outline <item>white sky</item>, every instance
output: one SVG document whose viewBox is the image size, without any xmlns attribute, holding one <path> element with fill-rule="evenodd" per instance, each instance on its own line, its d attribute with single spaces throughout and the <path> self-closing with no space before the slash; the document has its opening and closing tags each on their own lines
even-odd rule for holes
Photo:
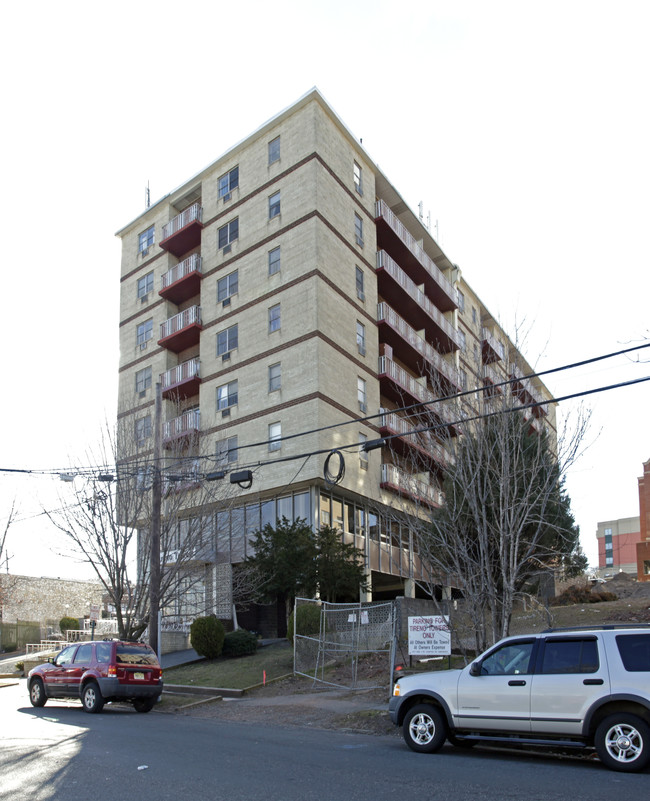
<svg viewBox="0 0 650 801">
<path fill-rule="evenodd" d="M 464 0 L 329 0 L 226 3 L 118 0 L 110 4 L 32 1 L 3 8 L 2 164 L 3 308 L 0 323 L 4 345 L 1 468 L 63 469 L 96 439 L 103 422 L 116 414 L 120 247 L 113 233 L 143 211 L 145 183 L 150 182 L 153 203 L 316 85 L 414 210 L 420 200 L 438 226 L 441 245 L 493 313 L 510 331 L 517 321 L 530 331 L 525 351 L 530 363 L 544 370 L 615 350 L 649 336 L 647 222 L 650 217 L 650 107 L 648 102 L 650 6 L 645 0 L 548 0 L 544 3 Z M 596 522 L 639 514 L 637 480 L 650 453 L 648 422 L 650 382 L 591 397 L 593 444 L 567 482 L 589 561 L 596 565 Z M 13 573 L 86 577 L 89 570 L 55 556 L 58 536 L 37 516 L 42 504 L 52 508 L 68 486 L 47 478 L 0 473 L 0 526 L 15 496 L 22 518 L 9 532 L 10 569 Z M 556 396 L 650 375 L 650 359 L 643 365 L 621 358 L 547 379 Z"/>
</svg>

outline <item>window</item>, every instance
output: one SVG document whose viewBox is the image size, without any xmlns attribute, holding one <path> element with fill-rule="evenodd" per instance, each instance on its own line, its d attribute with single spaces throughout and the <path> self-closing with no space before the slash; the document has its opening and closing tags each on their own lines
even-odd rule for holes
<svg viewBox="0 0 650 801">
<path fill-rule="evenodd" d="M 368 459 L 368 452 L 364 448 L 367 441 L 367 435 L 359 432 L 359 450 L 360 460 L 363 466 L 367 467 Z"/>
<path fill-rule="evenodd" d="M 280 215 L 280 191 L 277 191 L 269 197 L 269 219 L 273 218 Z"/>
<path fill-rule="evenodd" d="M 269 251 L 268 256 L 268 274 L 271 275 L 278 273 L 280 271 L 281 263 L 281 250 L 279 246 Z"/>
<path fill-rule="evenodd" d="M 625 670 L 631 672 L 645 672 L 650 671 L 650 635 L 646 633 L 616 635 L 616 641 Z"/>
<path fill-rule="evenodd" d="M 152 369 L 150 366 L 136 372 L 135 379 L 135 384 L 136 392 L 141 393 L 150 387 L 152 383 Z"/>
<path fill-rule="evenodd" d="M 152 420 L 151 415 L 135 420 L 135 434 L 136 444 L 141 445 L 144 441 L 152 436 Z"/>
<path fill-rule="evenodd" d="M 238 166 L 219 178 L 218 185 L 218 198 L 224 198 L 224 200 L 229 200 L 231 191 L 238 187 Z"/>
<path fill-rule="evenodd" d="M 466 336 L 464 332 L 460 330 L 458 330 L 458 338 L 461 352 L 465 352 L 466 348 Z"/>
<path fill-rule="evenodd" d="M 475 361 L 478 362 L 479 360 L 479 351 L 478 344 L 474 341 L 473 348 L 473 356 Z"/>
<path fill-rule="evenodd" d="M 95 655 L 97 663 L 108 663 L 110 660 L 112 647 L 110 643 L 106 642 L 98 642 L 95 646 Z"/>
<path fill-rule="evenodd" d="M 467 374 L 464 370 L 460 369 L 459 373 L 460 375 L 461 390 L 466 391 L 468 387 L 468 383 Z"/>
<path fill-rule="evenodd" d="M 223 467 L 229 464 L 236 462 L 238 457 L 238 451 L 237 436 L 233 436 L 217 442 L 216 453 L 216 461 L 218 467 Z"/>
<path fill-rule="evenodd" d="M 367 409 L 366 400 L 366 381 L 358 376 L 357 385 L 357 389 L 359 408 L 361 412 L 365 413 Z"/>
<path fill-rule="evenodd" d="M 153 334 L 153 320 L 151 318 L 137 326 L 137 344 L 141 347 L 145 347 L 148 340 L 152 338 Z"/>
<path fill-rule="evenodd" d="M 356 327 L 356 331 L 357 345 L 358 351 L 361 355 L 365 355 L 366 351 L 365 329 L 365 325 L 358 321 L 357 320 Z"/>
<path fill-rule="evenodd" d="M 355 161 L 353 166 L 354 184 L 355 190 L 359 193 L 357 194 L 363 195 L 362 184 L 362 170 L 359 164 Z"/>
<path fill-rule="evenodd" d="M 139 234 L 138 247 L 138 252 L 146 255 L 149 248 L 155 243 L 155 226 L 151 226 L 151 227 Z"/>
<path fill-rule="evenodd" d="M 217 388 L 217 409 L 222 410 L 237 405 L 238 401 L 238 381 L 234 380 Z"/>
<path fill-rule="evenodd" d="M 221 249 L 226 247 L 236 240 L 238 239 L 238 218 L 235 219 L 218 229 L 218 248 Z"/>
<path fill-rule="evenodd" d="M 533 641 L 517 642 L 502 646 L 488 655 L 481 663 L 481 675 L 512 675 L 529 673 L 530 660 L 533 648 Z"/>
<path fill-rule="evenodd" d="M 364 282 L 364 274 L 362 269 L 358 266 L 356 266 L 355 269 L 356 291 L 358 299 L 365 301 Z"/>
<path fill-rule="evenodd" d="M 227 329 L 218 333 L 217 336 L 217 356 L 223 355 L 230 352 L 238 347 L 238 325 L 236 324 Z"/>
<path fill-rule="evenodd" d="M 464 312 L 465 306 L 465 298 L 463 293 L 459 290 L 457 290 L 458 305 L 461 313 Z"/>
<path fill-rule="evenodd" d="M 363 220 L 359 215 L 355 213 L 355 236 L 356 242 L 359 246 L 363 247 Z"/>
<path fill-rule="evenodd" d="M 547 640 L 544 647 L 541 673 L 548 674 L 589 673 L 597 672 L 599 665 L 597 643 L 595 639 L 579 639 Z"/>
<path fill-rule="evenodd" d="M 92 657 L 92 644 L 88 643 L 79 646 L 74 659 L 74 663 L 79 664 L 84 662 L 87 666 L 90 662 Z"/>
<path fill-rule="evenodd" d="M 275 363 L 277 364 L 270 365 L 268 369 L 268 378 L 269 392 L 277 391 L 281 389 L 281 363 Z"/>
<path fill-rule="evenodd" d="M 280 158 L 280 138 L 279 136 L 272 140 L 268 144 L 268 163 L 271 164 L 279 160 Z"/>
<path fill-rule="evenodd" d="M 138 279 L 137 286 L 137 297 L 142 298 L 146 297 L 149 293 L 153 291 L 154 281 L 154 275 L 153 271 Z"/>
<path fill-rule="evenodd" d="M 477 313 L 477 309 L 474 307 L 472 307 L 472 321 L 475 326 L 477 323 L 478 318 Z"/>
<path fill-rule="evenodd" d="M 277 422 L 269 425 L 268 428 L 269 451 L 281 450 L 281 423 Z"/>
<path fill-rule="evenodd" d="M 224 302 L 232 296 L 238 293 L 238 272 L 237 270 L 222 278 L 217 281 L 217 302 Z"/>
<path fill-rule="evenodd" d="M 281 304 L 277 304 L 269 308 L 268 313 L 268 327 L 269 333 L 273 332 L 281 328 Z"/>
</svg>

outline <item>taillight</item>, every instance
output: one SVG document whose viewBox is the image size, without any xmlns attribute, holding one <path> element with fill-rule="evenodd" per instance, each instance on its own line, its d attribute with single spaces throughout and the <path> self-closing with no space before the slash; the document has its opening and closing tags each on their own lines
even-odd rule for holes
<svg viewBox="0 0 650 801">
<path fill-rule="evenodd" d="M 117 675 L 117 666 L 113 664 L 109 664 L 108 669 L 108 676 L 111 677 L 116 677 Z"/>
</svg>

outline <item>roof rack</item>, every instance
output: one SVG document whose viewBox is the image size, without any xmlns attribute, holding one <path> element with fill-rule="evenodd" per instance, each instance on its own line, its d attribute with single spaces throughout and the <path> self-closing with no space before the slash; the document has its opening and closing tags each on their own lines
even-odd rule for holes
<svg viewBox="0 0 650 801">
<path fill-rule="evenodd" d="M 627 623 L 605 624 L 580 626 L 580 625 L 565 627 L 549 628 L 542 631 L 541 633 L 571 632 L 580 631 L 613 630 L 635 628 L 645 629 L 650 628 L 650 624 L 646 623 L 639 623 L 631 622 Z"/>
</svg>

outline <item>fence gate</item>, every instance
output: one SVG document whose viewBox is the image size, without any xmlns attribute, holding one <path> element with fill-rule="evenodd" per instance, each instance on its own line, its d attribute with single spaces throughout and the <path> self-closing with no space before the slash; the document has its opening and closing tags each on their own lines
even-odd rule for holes
<svg viewBox="0 0 650 801">
<path fill-rule="evenodd" d="M 324 684 L 347 689 L 370 689 L 389 685 L 395 637 L 396 615 L 394 602 L 379 602 L 338 604 L 309 599 L 297 598 L 294 616 L 294 672 Z M 304 634 L 296 632 L 296 622 L 299 618 L 298 609 L 305 605 L 317 605 L 320 609 L 320 629 L 318 633 Z"/>
</svg>

